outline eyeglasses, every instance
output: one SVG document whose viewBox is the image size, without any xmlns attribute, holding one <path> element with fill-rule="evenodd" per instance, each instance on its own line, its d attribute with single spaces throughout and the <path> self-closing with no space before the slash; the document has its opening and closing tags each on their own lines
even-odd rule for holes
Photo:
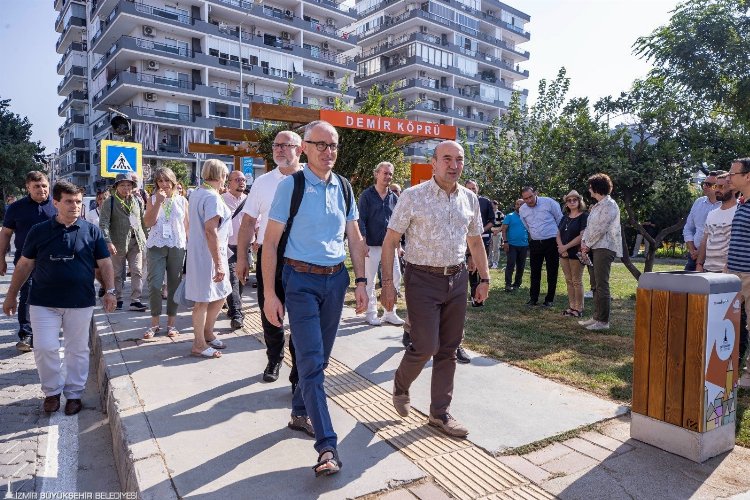
<svg viewBox="0 0 750 500">
<path fill-rule="evenodd" d="M 702 187 L 705 188 L 709 188 L 714 190 L 717 189 L 715 183 L 707 182 L 702 182 Z"/>
<path fill-rule="evenodd" d="M 577 203 L 580 201 L 576 198 L 570 198 L 566 200 L 566 203 L 570 203 L 573 202 Z"/>
<path fill-rule="evenodd" d="M 273 149 L 285 150 L 286 149 L 296 148 L 300 146 L 301 145 L 286 143 L 273 143 L 272 146 Z"/>
<path fill-rule="evenodd" d="M 750 171 L 746 172 L 730 172 L 726 174 L 726 176 L 731 178 L 732 176 L 737 175 L 742 175 L 750 173 Z"/>
<path fill-rule="evenodd" d="M 323 152 L 330 147 L 331 152 L 337 152 L 339 145 L 336 143 L 327 143 L 323 141 L 317 141 L 317 142 L 305 140 L 304 142 L 309 144 L 314 145 L 319 152 Z"/>
</svg>

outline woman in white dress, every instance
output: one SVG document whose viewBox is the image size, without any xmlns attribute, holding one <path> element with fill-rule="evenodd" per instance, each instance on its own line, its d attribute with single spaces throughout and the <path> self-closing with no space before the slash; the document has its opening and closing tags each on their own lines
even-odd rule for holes
<svg viewBox="0 0 750 500">
<path fill-rule="evenodd" d="M 213 328 L 225 298 L 232 292 L 228 274 L 228 240 L 232 230 L 231 218 L 232 213 L 220 196 L 219 190 L 225 183 L 228 172 L 226 165 L 219 160 L 211 159 L 204 163 L 201 173 L 203 185 L 191 194 L 189 206 L 189 225 L 185 290 L 185 297 L 195 302 L 192 314 L 194 337 L 191 355 L 208 358 L 218 358 L 222 354 L 216 350 L 227 347 L 214 335 Z"/>
<path fill-rule="evenodd" d="M 150 229 L 147 241 L 148 275 L 148 286 L 151 317 L 151 325 L 144 335 L 144 339 L 152 339 L 160 330 L 160 317 L 162 310 L 162 286 L 166 273 L 167 283 L 167 337 L 176 337 L 179 333 L 175 326 L 177 305 L 172 298 L 181 280 L 186 248 L 186 235 L 188 228 L 188 201 L 176 192 L 177 180 L 173 171 L 165 166 L 155 169 L 154 178 L 155 190 L 153 195 L 149 197 L 143 223 Z"/>
</svg>

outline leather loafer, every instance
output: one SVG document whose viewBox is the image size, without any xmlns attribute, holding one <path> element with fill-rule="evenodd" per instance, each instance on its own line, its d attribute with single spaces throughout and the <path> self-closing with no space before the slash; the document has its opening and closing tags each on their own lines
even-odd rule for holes
<svg viewBox="0 0 750 500">
<path fill-rule="evenodd" d="M 60 394 L 49 396 L 45 397 L 43 405 L 43 410 L 48 413 L 54 412 L 58 410 L 60 406 Z"/>
<path fill-rule="evenodd" d="M 270 361 L 267 366 L 263 373 L 263 380 L 267 382 L 273 382 L 277 380 L 279 376 L 279 372 L 281 363 L 280 361 L 276 362 Z"/>
<path fill-rule="evenodd" d="M 68 399 L 65 406 L 65 415 L 71 416 L 76 414 L 81 411 L 82 407 L 81 399 Z"/>
</svg>

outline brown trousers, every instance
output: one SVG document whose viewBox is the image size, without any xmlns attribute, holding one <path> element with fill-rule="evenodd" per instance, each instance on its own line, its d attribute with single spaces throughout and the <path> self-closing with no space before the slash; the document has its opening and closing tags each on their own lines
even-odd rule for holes
<svg viewBox="0 0 750 500">
<path fill-rule="evenodd" d="M 452 397 L 454 376 L 456 365 L 456 350 L 462 342 L 466 310 L 468 282 L 468 272 L 465 267 L 453 276 L 436 275 L 416 269 L 407 264 L 404 276 L 406 303 L 411 327 L 410 332 L 411 344 L 406 350 L 395 376 L 395 388 L 399 391 L 408 391 L 412 383 L 418 376 L 428 360 L 433 359 L 431 387 L 431 398 L 430 413 L 434 416 L 439 416 L 448 412 Z"/>
</svg>

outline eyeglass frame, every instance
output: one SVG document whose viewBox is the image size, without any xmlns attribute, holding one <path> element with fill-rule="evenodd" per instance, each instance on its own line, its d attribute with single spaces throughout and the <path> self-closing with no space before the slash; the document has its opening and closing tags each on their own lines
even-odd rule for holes
<svg viewBox="0 0 750 500">
<path fill-rule="evenodd" d="M 300 147 L 301 145 L 289 143 L 272 143 L 272 149 L 278 149 L 283 151 L 287 149 L 296 148 Z"/>
<path fill-rule="evenodd" d="M 324 141 L 311 141 L 305 140 L 304 142 L 308 144 L 314 145 L 318 152 L 324 152 L 330 148 L 331 152 L 334 153 L 338 151 L 339 147 L 339 143 L 327 143 Z"/>
</svg>

